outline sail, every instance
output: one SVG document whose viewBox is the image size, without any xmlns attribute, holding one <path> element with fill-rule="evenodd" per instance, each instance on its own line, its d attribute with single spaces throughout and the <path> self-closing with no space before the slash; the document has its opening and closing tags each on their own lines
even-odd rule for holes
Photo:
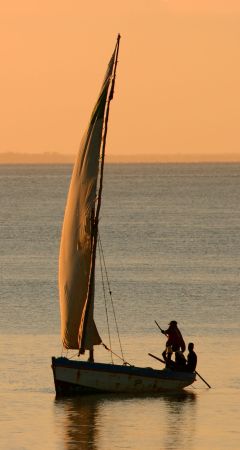
<svg viewBox="0 0 240 450">
<path fill-rule="evenodd" d="M 95 215 L 99 166 L 99 161 L 101 154 L 102 137 L 105 124 L 105 115 L 107 102 L 111 99 L 114 81 L 113 77 L 118 43 L 110 60 L 99 96 L 91 117 L 89 125 L 82 139 L 74 167 L 71 180 L 65 212 L 61 239 L 59 261 L 59 288 L 61 319 L 61 333 L 63 346 L 68 349 L 78 349 L 82 339 L 82 335 L 84 331 L 84 349 L 92 350 L 93 346 L 102 343 L 93 318 L 94 298 L 94 286 L 92 286 L 90 300 L 88 296 L 88 288 L 90 276 L 92 245 L 92 226 Z M 87 297 L 89 302 L 87 320 L 83 321 L 86 308 Z"/>
</svg>

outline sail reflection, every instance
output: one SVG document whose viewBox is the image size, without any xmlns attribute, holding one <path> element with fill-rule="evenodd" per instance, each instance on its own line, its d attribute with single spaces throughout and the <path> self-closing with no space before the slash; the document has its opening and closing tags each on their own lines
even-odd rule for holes
<svg viewBox="0 0 240 450">
<path fill-rule="evenodd" d="M 55 407 L 57 426 L 61 435 L 65 450 L 102 450 L 119 448 L 119 441 L 123 448 L 145 450 L 147 442 L 150 446 L 154 443 L 156 449 L 162 448 L 167 449 L 194 448 L 195 434 L 195 422 L 197 397 L 194 393 L 185 391 L 181 393 L 161 396 L 152 396 L 106 395 L 97 395 L 56 400 Z"/>
<path fill-rule="evenodd" d="M 64 448 L 67 450 L 73 450 L 78 449 L 85 450 L 97 450 L 98 448 L 97 444 L 98 430 L 97 419 L 99 414 L 98 410 L 102 400 L 95 396 L 87 396 L 85 397 L 79 397 L 59 400 L 55 399 L 56 410 L 57 414 L 61 417 L 60 421 L 63 434 Z"/>
</svg>

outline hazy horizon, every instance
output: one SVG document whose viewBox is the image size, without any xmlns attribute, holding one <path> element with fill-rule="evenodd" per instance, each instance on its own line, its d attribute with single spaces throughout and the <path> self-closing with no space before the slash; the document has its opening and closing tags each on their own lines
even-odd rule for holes
<svg viewBox="0 0 240 450">
<path fill-rule="evenodd" d="M 210 154 L 207 155 L 203 154 L 172 154 L 168 155 L 159 153 L 159 154 L 148 153 L 138 154 L 132 154 L 128 155 L 124 153 L 117 155 L 106 154 L 106 163 L 202 163 L 206 162 L 217 163 L 240 163 L 240 154 L 216 154 L 218 155 Z M 29 153 L 1 152 L 0 155 L 0 164 L 73 164 L 77 155 L 71 154 L 66 154 L 55 152 Z"/>
</svg>

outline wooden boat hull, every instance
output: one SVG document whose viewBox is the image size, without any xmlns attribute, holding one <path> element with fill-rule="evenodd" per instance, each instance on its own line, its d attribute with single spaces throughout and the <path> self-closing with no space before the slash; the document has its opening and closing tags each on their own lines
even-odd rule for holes
<svg viewBox="0 0 240 450">
<path fill-rule="evenodd" d="M 142 368 L 131 366 L 124 366 L 99 363 L 92 363 L 70 360 L 66 358 L 56 358 L 52 357 L 52 366 L 54 378 L 56 394 L 59 396 L 64 395 L 102 393 L 118 393 L 145 394 L 149 393 L 153 394 L 165 392 L 178 391 L 192 384 L 195 380 L 195 373 L 179 372 L 168 369 L 158 370 L 150 368 Z"/>
</svg>

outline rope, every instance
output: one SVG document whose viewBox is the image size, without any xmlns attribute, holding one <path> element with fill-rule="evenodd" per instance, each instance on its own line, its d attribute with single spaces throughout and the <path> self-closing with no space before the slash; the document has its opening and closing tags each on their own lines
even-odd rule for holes
<svg viewBox="0 0 240 450">
<path fill-rule="evenodd" d="M 117 332 L 120 349 L 122 357 L 121 359 L 124 361 L 124 357 L 121 342 L 120 337 L 119 330 L 116 317 L 113 300 L 112 296 L 112 292 L 110 288 L 110 285 L 107 270 L 104 256 L 102 244 L 100 236 L 100 233 L 98 233 L 99 241 L 99 251 L 100 249 L 102 256 L 102 258 L 104 265 L 105 272 L 108 288 L 111 301 L 114 318 Z"/>
<path fill-rule="evenodd" d="M 111 339 L 110 330 L 108 314 L 107 305 L 105 289 L 103 273 L 102 260 L 102 256 L 100 251 L 100 247 L 98 245 L 99 253 L 100 266 L 101 272 L 102 282 L 103 290 L 104 300 L 106 316 L 108 332 L 109 342 L 110 348 L 111 346 Z M 114 364 L 112 354 L 111 352 L 111 358 L 112 364 Z"/>
<path fill-rule="evenodd" d="M 78 356 L 78 352 L 75 354 L 74 354 L 70 357 L 67 359 L 71 359 L 75 357 L 76 356 Z"/>
<path fill-rule="evenodd" d="M 133 366 L 129 363 L 126 361 L 121 357 L 115 353 L 102 342 L 102 344 L 107 351 L 109 351 L 114 355 L 123 361 L 124 365 L 129 365 L 131 367 L 135 367 Z"/>
<path fill-rule="evenodd" d="M 68 355 L 69 349 L 64 349 L 64 345 L 62 345 L 61 357 L 64 357 L 64 353 L 67 355 L 65 357 L 69 359 L 73 358 L 71 357 L 68 358 Z"/>
<path fill-rule="evenodd" d="M 62 357 L 64 357 L 64 353 L 67 355 L 65 357 L 69 356 L 68 355 L 68 350 L 70 349 L 66 349 L 65 350 L 64 345 L 62 345 L 61 356 Z"/>
</svg>

